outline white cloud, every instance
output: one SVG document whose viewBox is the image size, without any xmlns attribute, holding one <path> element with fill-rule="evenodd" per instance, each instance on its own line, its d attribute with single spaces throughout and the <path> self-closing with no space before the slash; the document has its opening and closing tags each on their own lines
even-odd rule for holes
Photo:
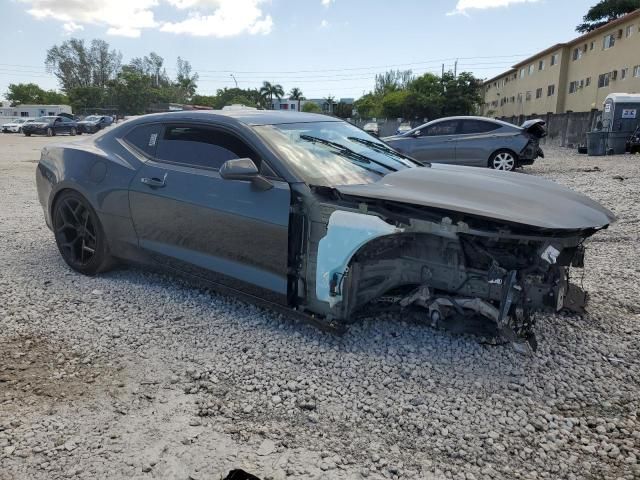
<svg viewBox="0 0 640 480">
<path fill-rule="evenodd" d="M 320 27 L 323 28 L 327 28 L 329 26 L 329 22 L 325 19 L 323 19 L 320 24 Z"/>
<path fill-rule="evenodd" d="M 158 29 L 165 32 L 198 36 L 226 37 L 243 34 L 269 34 L 273 27 L 273 19 L 260 6 L 268 0 L 17 0 L 28 5 L 28 13 L 38 19 L 53 19 L 63 23 L 63 30 L 68 34 L 85 29 L 86 25 L 106 26 L 108 35 L 122 36 L 134 38 L 140 37 L 142 31 L 146 29 Z M 160 22 L 154 16 L 154 10 L 162 1 L 178 10 L 171 18 L 183 16 L 174 21 Z"/>
<path fill-rule="evenodd" d="M 513 4 L 538 2 L 540 0 L 458 0 L 455 9 L 447 15 L 466 14 L 469 10 L 480 9 L 486 9 L 502 7 L 506 7 Z"/>
<path fill-rule="evenodd" d="M 273 27 L 273 21 L 271 16 L 264 13 L 260 5 L 265 0 L 168 0 L 171 4 L 180 9 L 192 9 L 187 19 L 177 22 L 168 22 L 163 24 L 159 30 L 179 34 L 186 34 L 196 36 L 229 37 L 245 33 L 253 35 L 260 34 L 269 34 Z"/>
<path fill-rule="evenodd" d="M 157 27 L 152 8 L 158 4 L 158 0 L 23 0 L 19 0 L 30 5 L 28 13 L 38 19 L 44 19 L 51 18 L 63 22 L 63 29 L 68 33 L 84 29 L 83 24 L 102 25 L 109 27 L 107 33 L 113 35 L 123 35 L 133 37 L 140 36 L 141 29 Z"/>
<path fill-rule="evenodd" d="M 321 0 L 322 5 L 325 7 L 329 7 L 331 4 L 335 2 L 335 0 Z"/>
<path fill-rule="evenodd" d="M 84 26 L 76 24 L 75 22 L 71 21 L 72 22 L 67 22 L 63 24 L 63 28 L 66 33 L 70 34 L 76 31 L 79 31 L 84 30 Z"/>
</svg>

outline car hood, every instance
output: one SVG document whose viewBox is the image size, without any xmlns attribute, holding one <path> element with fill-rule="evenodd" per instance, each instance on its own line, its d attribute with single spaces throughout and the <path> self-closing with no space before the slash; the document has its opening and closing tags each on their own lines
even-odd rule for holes
<svg viewBox="0 0 640 480">
<path fill-rule="evenodd" d="M 393 201 L 457 212 L 518 224 L 554 230 L 579 230 L 605 227 L 615 220 L 614 214 L 590 198 L 550 181 L 531 175 L 471 167 L 433 164 L 431 167 L 413 168 L 398 171 L 387 175 L 376 183 L 361 185 L 349 185 L 335 187 L 341 194 Z"/>
</svg>

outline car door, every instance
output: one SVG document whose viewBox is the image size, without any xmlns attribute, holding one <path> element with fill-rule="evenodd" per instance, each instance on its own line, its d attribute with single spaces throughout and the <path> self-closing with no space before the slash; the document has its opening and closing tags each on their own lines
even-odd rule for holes
<svg viewBox="0 0 640 480">
<path fill-rule="evenodd" d="M 143 126 L 141 132 L 132 131 L 124 140 L 141 142 L 142 147 L 153 150 L 153 158 L 148 158 L 130 185 L 130 207 L 140 246 L 164 265 L 255 296 L 286 304 L 288 255 L 288 228 L 290 197 L 289 185 L 275 176 L 270 168 L 238 134 L 220 126 L 216 127 L 194 124 L 169 124 L 155 127 Z M 222 179 L 218 171 L 225 161 L 236 158 L 251 158 L 274 186 L 268 190 L 261 190 L 248 181 Z"/>
<path fill-rule="evenodd" d="M 496 142 L 496 133 L 502 126 L 493 122 L 477 119 L 460 119 L 459 133 L 456 144 L 456 163 L 462 165 L 486 167 L 490 156 L 495 150 L 494 146 Z"/>
<path fill-rule="evenodd" d="M 420 129 L 413 138 L 410 155 L 416 159 L 425 162 L 448 163 L 454 163 L 456 156 L 456 133 L 458 126 L 458 120 L 444 120 L 429 124 Z"/>
<path fill-rule="evenodd" d="M 62 117 L 58 117 L 54 119 L 53 125 L 53 129 L 55 133 L 56 134 L 65 133 L 65 129 Z"/>
</svg>

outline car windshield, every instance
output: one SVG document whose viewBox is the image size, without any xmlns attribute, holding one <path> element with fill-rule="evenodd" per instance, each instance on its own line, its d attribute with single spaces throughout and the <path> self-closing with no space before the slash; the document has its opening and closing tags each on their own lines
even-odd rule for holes
<svg viewBox="0 0 640 480">
<path fill-rule="evenodd" d="M 352 125 L 345 122 L 312 122 L 287 124 L 258 126 L 254 127 L 257 133 L 275 148 L 289 167 L 307 183 L 311 185 L 326 186 L 363 184 L 374 183 L 389 173 L 408 168 L 421 167 L 415 161 L 393 150 L 385 144 Z"/>
<path fill-rule="evenodd" d="M 37 122 L 46 123 L 48 123 L 55 120 L 58 117 L 52 116 L 44 116 L 36 119 Z"/>
<path fill-rule="evenodd" d="M 101 120 L 99 116 L 89 116 L 84 119 L 85 121 L 89 121 L 93 122 Z"/>
</svg>

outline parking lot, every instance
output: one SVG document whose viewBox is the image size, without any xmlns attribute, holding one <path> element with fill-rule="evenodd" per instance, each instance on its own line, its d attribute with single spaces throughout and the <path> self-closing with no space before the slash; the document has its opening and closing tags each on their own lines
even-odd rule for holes
<svg viewBox="0 0 640 480">
<path fill-rule="evenodd" d="M 519 355 L 506 346 L 487 345 L 473 335 L 455 335 L 392 315 L 366 319 L 339 338 L 260 308 L 198 288 L 168 276 L 127 266 L 93 278 L 77 275 L 64 264 L 44 220 L 35 192 L 34 174 L 41 147 L 55 141 L 85 141 L 88 136 L 47 138 L 0 134 L 0 441 L 0 478 L 143 478 L 218 479 L 239 467 L 263 479 L 299 478 L 628 479 L 640 477 L 640 237 L 640 156 L 587 157 L 565 149 L 545 148 L 546 156 L 524 172 L 545 177 L 589 195 L 616 213 L 619 222 L 589 240 L 583 278 L 574 279 L 591 294 L 586 316 L 538 315 L 536 328 L 539 350 L 532 358 Z"/>
</svg>

